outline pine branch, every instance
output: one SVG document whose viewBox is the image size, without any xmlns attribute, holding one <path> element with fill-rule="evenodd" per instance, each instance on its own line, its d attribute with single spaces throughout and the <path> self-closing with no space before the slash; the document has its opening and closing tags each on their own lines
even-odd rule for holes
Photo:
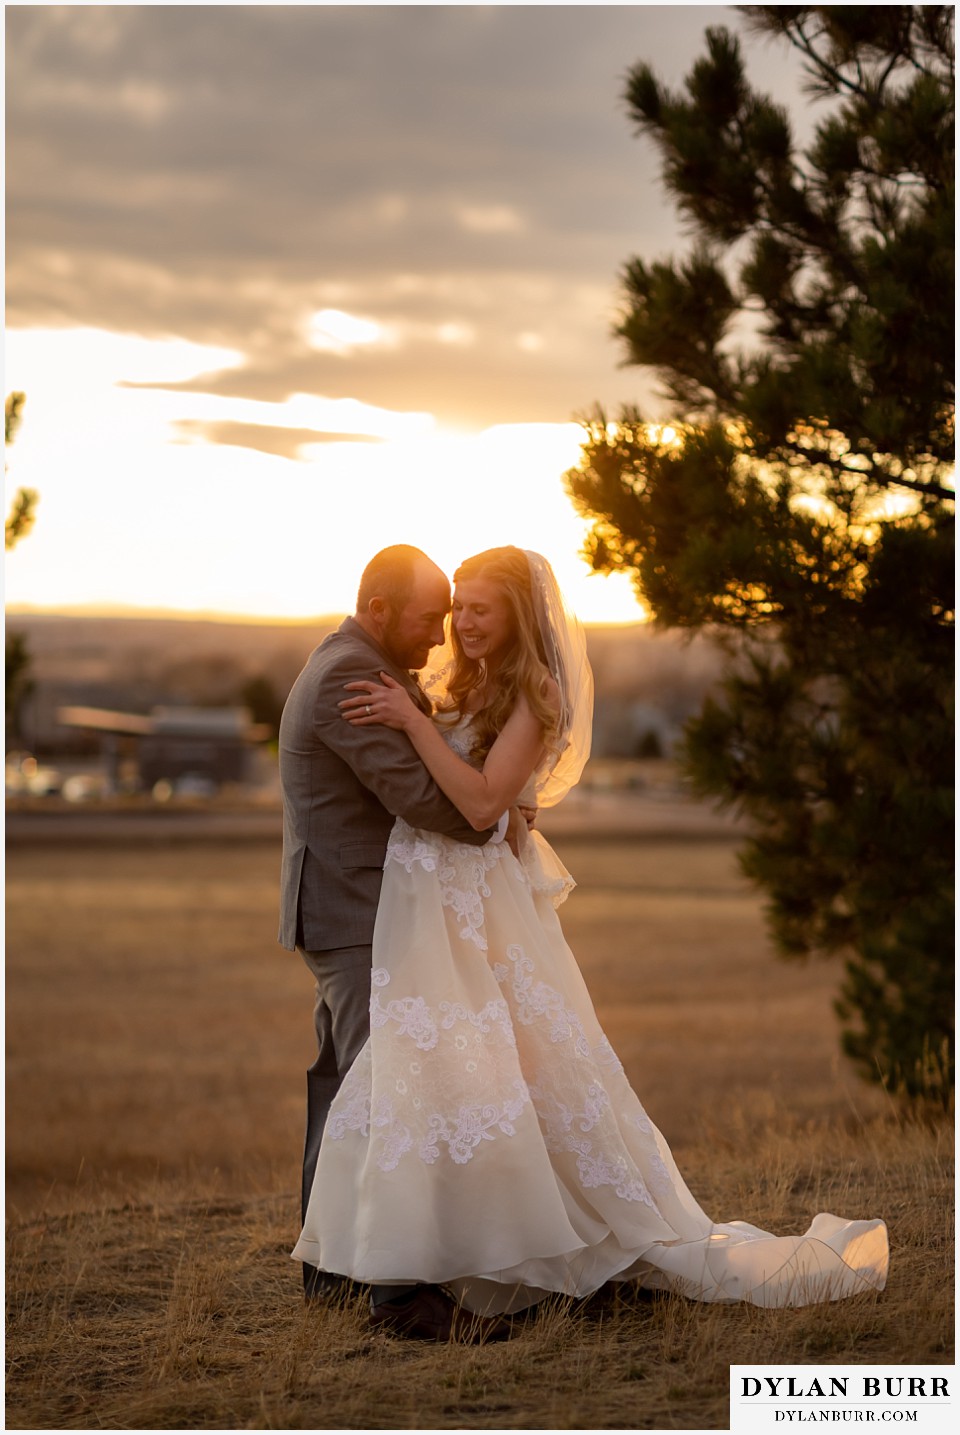
<svg viewBox="0 0 960 1435">
<path fill-rule="evenodd" d="M 796 40 L 788 24 L 786 32 L 789 42 L 807 56 L 817 70 L 833 82 L 831 87 L 835 93 L 846 90 L 865 99 L 869 98 L 864 89 L 853 82 L 840 71 L 831 65 L 814 49 L 813 44 L 804 31 L 802 18 L 797 18 L 796 23 L 796 34 L 800 37 Z"/>
<path fill-rule="evenodd" d="M 35 509 L 38 499 L 37 491 L 21 487 L 15 494 L 11 511 L 5 522 L 5 550 L 11 550 L 32 528 L 35 520 Z"/>
<path fill-rule="evenodd" d="M 784 446 L 796 459 L 814 467 L 827 467 L 840 476 L 863 479 L 867 477 L 880 488 L 900 487 L 950 503 L 955 503 L 955 490 L 937 482 L 909 478 L 903 475 L 893 473 L 882 465 L 868 458 L 869 469 L 853 467 L 843 458 L 819 450 L 813 451 L 788 441 Z"/>
<path fill-rule="evenodd" d="M 12 444 L 22 420 L 23 411 L 27 396 L 22 391 L 15 391 L 7 395 L 5 402 L 5 441 L 7 446 Z"/>
</svg>

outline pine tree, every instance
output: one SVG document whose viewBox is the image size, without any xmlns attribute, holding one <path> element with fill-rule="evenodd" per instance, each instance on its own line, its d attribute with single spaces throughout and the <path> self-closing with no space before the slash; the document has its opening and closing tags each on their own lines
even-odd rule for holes
<svg viewBox="0 0 960 1435">
<path fill-rule="evenodd" d="M 953 8 L 741 6 L 756 31 L 785 38 L 802 54 L 809 95 L 825 109 L 805 154 L 798 152 L 784 108 L 750 89 L 737 39 L 722 28 L 707 30 L 707 52 L 675 95 L 642 63 L 627 78 L 626 101 L 639 130 L 659 146 L 663 179 L 694 234 L 689 254 L 665 261 L 630 260 L 623 273 L 624 311 L 617 329 L 629 362 L 654 370 L 674 414 L 666 425 L 628 408 L 612 423 L 600 410 L 587 420 L 581 464 L 566 477 L 576 504 L 593 522 L 587 550 L 596 570 L 631 572 L 639 595 L 660 625 L 716 632 L 731 649 L 727 681 L 688 728 L 684 754 L 696 788 L 743 813 L 749 835 L 740 861 L 766 893 L 772 932 L 783 955 L 837 954 L 845 963 L 838 1003 L 845 1049 L 866 1073 L 907 1092 L 949 1101 L 953 1083 L 953 487 Z"/>
<path fill-rule="evenodd" d="M 11 510 L 5 521 L 5 547 L 8 551 L 31 530 L 35 518 L 35 507 L 39 497 L 34 489 L 19 488 L 14 496 Z M 12 443 L 22 420 L 25 396 L 22 392 L 12 392 L 5 399 L 5 443 L 8 448 Z"/>
<path fill-rule="evenodd" d="M 21 737 L 21 724 L 23 705 L 35 686 L 29 676 L 31 659 L 25 636 L 8 631 L 5 635 L 5 737 L 8 744 L 20 745 Z M 35 490 L 19 488 L 14 496 L 12 507 L 5 524 L 5 549 L 11 550 L 32 528 L 38 495 Z M 8 448 L 13 442 L 22 420 L 25 396 L 22 392 L 16 391 L 8 395 L 5 402 L 5 443 Z"/>
</svg>

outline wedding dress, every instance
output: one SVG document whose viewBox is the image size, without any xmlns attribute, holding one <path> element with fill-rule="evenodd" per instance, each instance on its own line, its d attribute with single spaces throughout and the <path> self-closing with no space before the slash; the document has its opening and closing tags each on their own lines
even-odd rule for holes
<svg viewBox="0 0 960 1435">
<path fill-rule="evenodd" d="M 412 828 L 398 818 L 389 842 L 373 946 L 371 1034 L 330 1109 L 303 1231 L 293 1257 L 360 1281 L 444 1284 L 471 1312 L 517 1312 L 554 1291 L 584 1297 L 611 1280 L 626 1280 L 708 1302 L 748 1301 L 761 1306 L 799 1306 L 883 1288 L 888 1268 L 885 1223 L 819 1214 L 802 1236 L 775 1236 L 743 1221 L 714 1224 L 685 1185 L 662 1135 L 648 1117 L 600 1027 L 578 967 L 562 933 L 556 910 L 574 883 L 540 833 L 524 834 L 519 861 L 506 843 L 471 846 Z M 469 760 L 471 719 L 467 716 L 445 733 L 455 752 Z"/>
</svg>

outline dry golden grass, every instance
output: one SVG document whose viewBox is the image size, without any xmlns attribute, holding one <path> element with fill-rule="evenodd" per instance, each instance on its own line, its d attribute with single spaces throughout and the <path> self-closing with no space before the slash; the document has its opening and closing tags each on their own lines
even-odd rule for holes
<svg viewBox="0 0 960 1435">
<path fill-rule="evenodd" d="M 817 1209 L 886 1218 L 893 1263 L 886 1293 L 798 1312 L 709 1307 L 612 1288 L 588 1303 L 547 1308 L 508 1346 L 432 1348 L 369 1333 L 362 1305 L 304 1310 L 289 1249 L 295 1237 L 303 1069 L 311 1058 L 310 980 L 297 959 L 274 946 L 278 852 L 270 845 L 35 846 L 8 852 L 8 1423 L 11 1428 L 724 1429 L 730 1363 L 944 1363 L 952 1360 L 952 1173 L 949 1131 L 906 1119 L 840 1065 L 830 1002 L 836 970 L 787 967 L 770 956 L 755 895 L 738 879 L 730 843 L 558 842 L 580 883 L 564 919 L 607 1028 L 651 1114 L 669 1137 L 695 1195 L 719 1220 L 740 1217 L 786 1233 L 802 1230 Z"/>
</svg>

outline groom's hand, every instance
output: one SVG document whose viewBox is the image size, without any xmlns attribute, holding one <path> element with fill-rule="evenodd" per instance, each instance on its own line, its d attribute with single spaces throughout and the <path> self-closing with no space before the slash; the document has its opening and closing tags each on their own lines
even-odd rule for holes
<svg viewBox="0 0 960 1435">
<path fill-rule="evenodd" d="M 539 809 L 535 806 L 520 805 L 517 810 L 526 824 L 528 831 L 532 831 L 534 828 Z"/>
</svg>

